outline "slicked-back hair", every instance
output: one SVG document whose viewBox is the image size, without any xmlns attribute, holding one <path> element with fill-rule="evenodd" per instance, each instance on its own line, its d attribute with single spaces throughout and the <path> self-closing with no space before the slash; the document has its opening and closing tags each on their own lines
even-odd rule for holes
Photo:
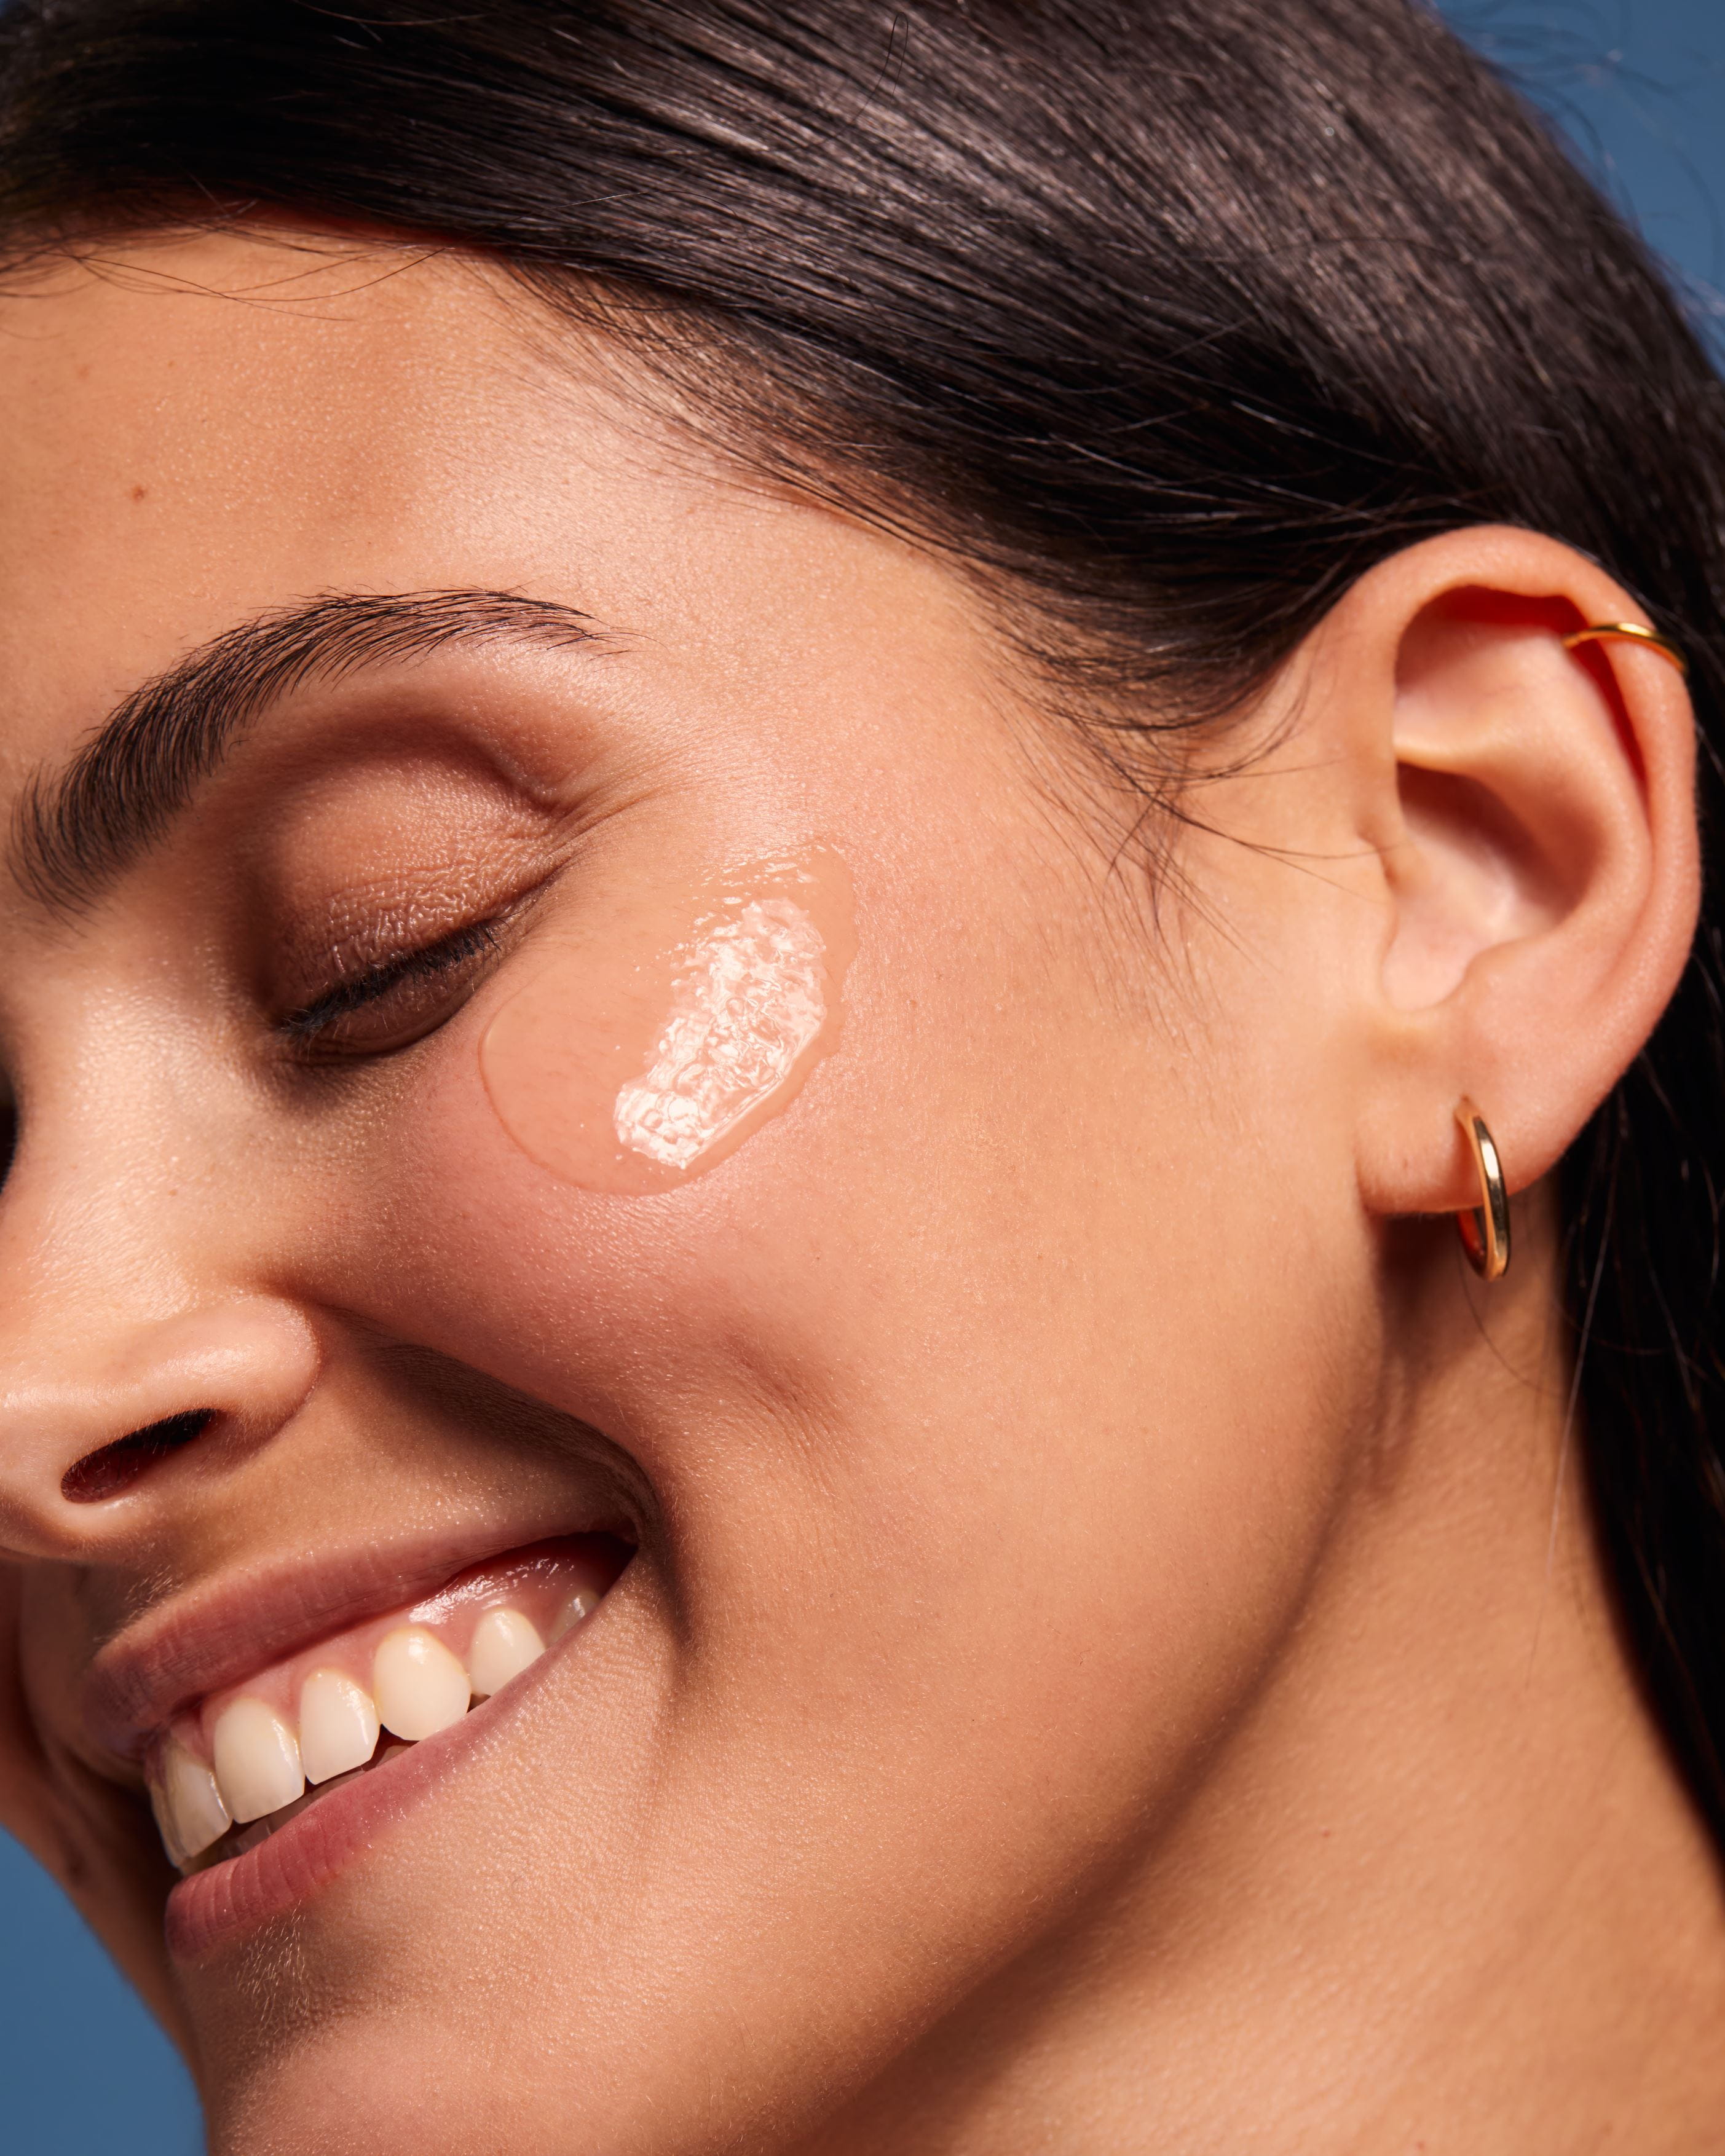
<svg viewBox="0 0 1725 2156">
<path fill-rule="evenodd" d="M 1343 592 L 1394 550 L 1447 529 L 1501 521 L 1564 540 L 1603 564 L 1692 656 L 1707 868 L 1702 921 L 1686 976 L 1660 1027 L 1563 1163 L 1565 1285 L 1589 1487 L 1628 1636 L 1676 1760 L 1725 1847 L 1725 1332 L 1718 1264 L 1725 1147 L 1722 694 L 1725 692 L 1725 392 L 1644 249 L 1517 96 L 1422 7 L 1396 0 L 15 0 L 0 16 L 0 230 L 13 259 L 103 236 L 269 211 L 481 251 L 559 310 L 629 339 L 762 467 L 937 547 L 994 594 L 1065 710 L 1167 809 L 1194 739 L 1216 739 Z"/>
</svg>

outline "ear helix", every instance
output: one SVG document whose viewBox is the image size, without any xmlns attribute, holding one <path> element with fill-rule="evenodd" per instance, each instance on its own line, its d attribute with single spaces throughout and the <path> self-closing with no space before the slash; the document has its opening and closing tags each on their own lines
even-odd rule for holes
<svg viewBox="0 0 1725 2156">
<path fill-rule="evenodd" d="M 1512 1253 L 1508 1194 L 1497 1149 L 1483 1116 L 1471 1099 L 1463 1098 L 1455 1111 L 1472 1155 L 1481 1188 L 1481 1204 L 1456 1215 L 1461 1245 L 1475 1271 L 1487 1282 L 1499 1280 L 1507 1273 Z M 1631 621 L 1592 624 L 1561 638 L 1564 649 L 1573 650 L 1591 642 L 1620 642 L 1638 644 L 1657 654 L 1686 675 L 1688 662 L 1681 647 L 1648 627 Z"/>
</svg>

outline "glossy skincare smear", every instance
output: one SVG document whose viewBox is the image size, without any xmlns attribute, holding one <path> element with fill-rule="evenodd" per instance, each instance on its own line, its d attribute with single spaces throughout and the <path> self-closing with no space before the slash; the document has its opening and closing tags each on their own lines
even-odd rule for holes
<svg viewBox="0 0 1725 2156">
<path fill-rule="evenodd" d="M 809 1070 L 836 1042 L 841 982 L 851 952 L 850 886 L 834 855 L 814 850 L 793 860 L 758 863 L 726 875 L 703 891 L 626 896 L 596 908 L 495 1015 L 480 1045 L 481 1075 L 495 1111 L 513 1139 L 542 1166 L 592 1188 L 639 1193 L 670 1188 L 721 1159 L 793 1097 Z"/>
<path fill-rule="evenodd" d="M 619 1091 L 613 1125 L 622 1146 L 667 1166 L 685 1170 L 788 1081 L 803 1054 L 818 1038 L 827 1014 L 826 944 L 811 916 L 789 897 L 747 900 L 736 913 L 715 922 L 697 944 L 691 963 L 676 985 L 672 1008 L 647 1071 Z"/>
</svg>

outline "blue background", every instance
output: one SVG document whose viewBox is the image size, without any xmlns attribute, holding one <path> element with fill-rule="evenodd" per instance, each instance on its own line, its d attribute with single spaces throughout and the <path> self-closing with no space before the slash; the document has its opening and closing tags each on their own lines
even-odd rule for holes
<svg viewBox="0 0 1725 2156">
<path fill-rule="evenodd" d="M 1452 0 L 1445 12 L 1563 122 L 1584 161 L 1675 270 L 1717 346 L 1725 343 L 1725 0 Z M 192 2156 L 200 2145 L 196 2105 L 185 2073 L 155 2027 L 54 1888 L 8 1837 L 0 1834 L 0 2145 L 8 2156 Z"/>
</svg>

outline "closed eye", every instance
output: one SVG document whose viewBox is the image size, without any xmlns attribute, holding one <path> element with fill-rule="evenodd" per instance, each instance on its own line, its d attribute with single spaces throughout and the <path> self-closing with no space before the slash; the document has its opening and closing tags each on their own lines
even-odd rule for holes
<svg viewBox="0 0 1725 2156">
<path fill-rule="evenodd" d="M 475 972 L 501 946 L 495 920 L 470 924 L 425 947 L 379 962 L 331 988 L 280 1020 L 276 1030 L 297 1047 L 345 1054 L 378 1054 L 420 1038 L 450 1016 Z"/>
</svg>

